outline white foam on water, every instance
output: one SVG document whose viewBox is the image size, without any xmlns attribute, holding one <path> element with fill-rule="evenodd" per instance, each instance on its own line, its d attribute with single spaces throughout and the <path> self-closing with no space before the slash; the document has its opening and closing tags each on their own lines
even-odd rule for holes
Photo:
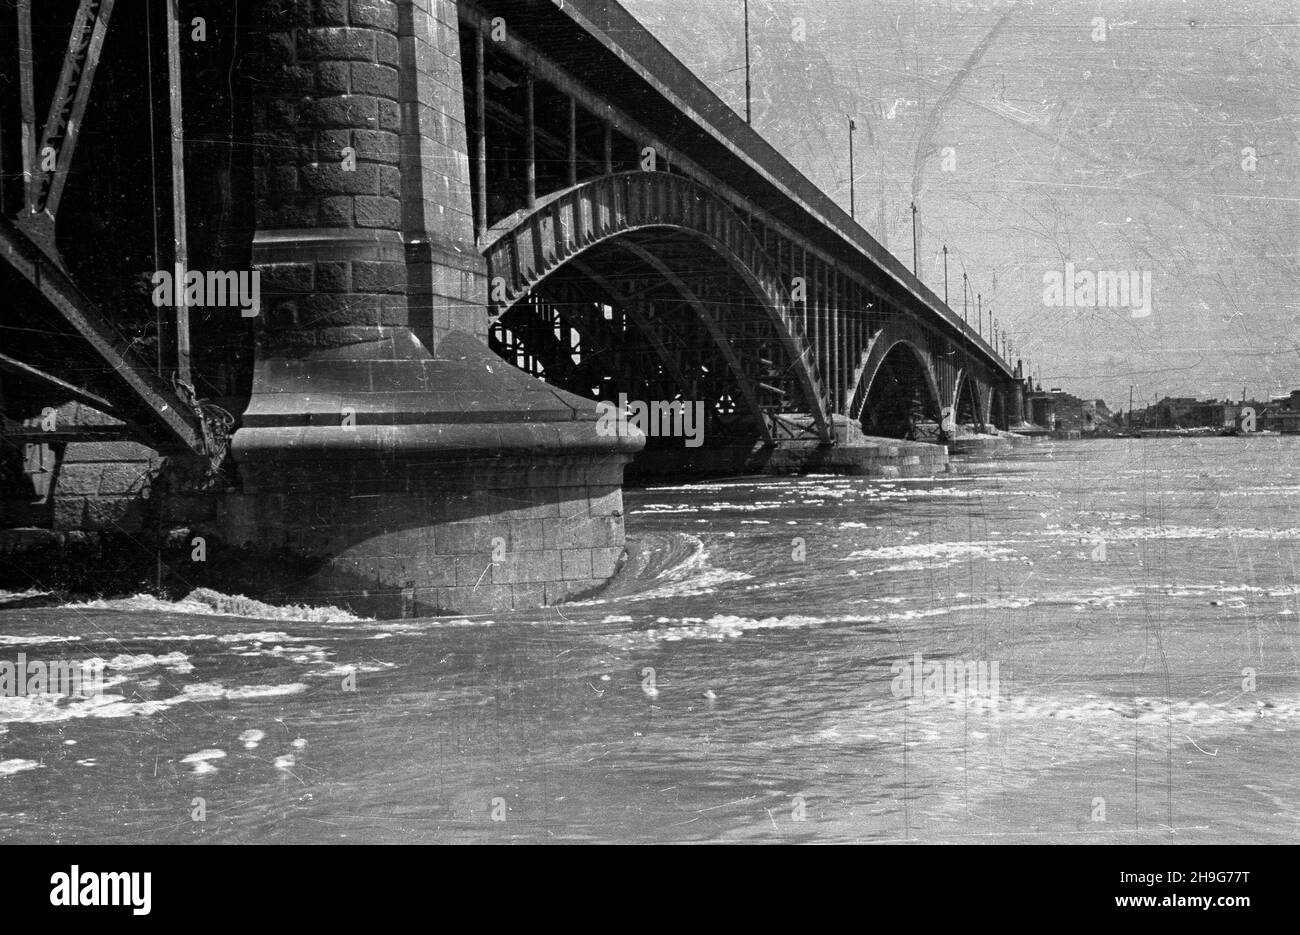
<svg viewBox="0 0 1300 935">
<path fill-rule="evenodd" d="M 716 513 L 725 512 L 752 512 L 766 510 L 780 510 L 788 505 L 782 501 L 761 501 L 750 503 L 734 503 L 724 501 L 695 505 L 685 504 L 649 503 L 640 505 L 627 511 L 630 514 L 690 514 L 704 512 Z"/>
<path fill-rule="evenodd" d="M 318 672 L 309 673 L 309 675 L 322 677 L 341 676 L 363 673 L 374 673 L 396 668 L 396 663 L 380 661 L 375 661 L 368 663 L 346 664 L 338 664 L 327 670 Z"/>
<path fill-rule="evenodd" d="M 283 685 L 272 685 L 240 686 L 221 690 L 221 697 L 232 700 L 238 700 L 273 697 L 295 694 L 308 690 L 304 683 L 291 683 Z"/>
<path fill-rule="evenodd" d="M 0 695 L 0 723 L 47 723 L 83 718 L 113 718 L 154 715 L 184 704 L 227 700 L 238 701 L 291 695 L 307 691 L 308 685 L 298 682 L 279 685 L 258 685 L 227 687 L 215 682 L 202 682 L 184 686 L 179 694 L 167 698 L 144 701 L 130 701 L 123 695 L 106 693 L 85 698 L 52 694 L 41 694 L 12 697 Z"/>
<path fill-rule="evenodd" d="M 18 636 L 0 635 L 0 645 L 42 645 L 47 644 L 79 641 L 82 637 L 70 635 L 42 635 Z"/>
<path fill-rule="evenodd" d="M 333 652 L 319 646 L 309 645 L 287 647 L 276 644 L 268 648 L 264 647 L 246 649 L 234 647 L 238 650 L 235 654 L 242 657 L 268 657 L 298 664 L 316 664 L 325 663 Z"/>
<path fill-rule="evenodd" d="M 194 667 L 185 654 L 178 651 L 161 655 L 147 653 L 133 654 L 119 654 L 106 661 L 106 668 L 121 671 L 134 671 L 151 668 L 164 667 L 173 672 L 183 674 L 193 671 Z"/>
<path fill-rule="evenodd" d="M 0 778 L 10 776 L 22 772 L 38 768 L 42 768 L 42 764 L 32 760 L 26 759 L 17 758 L 0 761 Z"/>
<path fill-rule="evenodd" d="M 646 590 L 611 599 L 619 603 L 627 603 L 654 599 L 697 596 L 711 594 L 721 585 L 733 582 L 751 580 L 753 575 L 714 567 L 709 563 L 710 554 L 702 539 L 694 535 L 687 534 L 683 536 L 689 543 L 692 552 L 682 561 L 660 572 L 653 580 L 665 582 Z M 611 603 L 610 598 L 593 598 L 588 600 L 572 602 L 572 606 L 590 606 Z"/>
<path fill-rule="evenodd" d="M 181 763 L 192 766 L 194 774 L 203 774 L 215 771 L 216 767 L 212 765 L 212 761 L 223 759 L 226 755 L 225 751 L 218 749 L 205 749 L 188 755 L 182 758 Z"/>
<path fill-rule="evenodd" d="M 462 616 L 434 617 L 411 621 L 392 620 L 363 624 L 356 628 L 349 628 L 349 633 L 355 633 L 357 629 L 378 630 L 380 634 L 369 638 L 389 638 L 393 636 L 422 633 L 445 628 L 494 626 L 496 621 L 490 618 L 476 619 Z"/>
<path fill-rule="evenodd" d="M 649 640 L 659 642 L 673 642 L 689 639 L 709 639 L 718 641 L 736 638 L 753 630 L 797 629 L 820 625 L 829 622 L 822 618 L 799 615 L 788 615 L 779 617 L 753 618 L 719 613 L 709 618 L 683 618 L 667 630 L 650 629 L 644 634 Z"/>
<path fill-rule="evenodd" d="M 26 600 L 41 597 L 51 596 L 54 592 L 34 588 L 30 588 L 23 591 L 13 591 L 5 589 L 0 589 L 0 604 L 8 603 L 20 600 Z"/>
<path fill-rule="evenodd" d="M 964 559 L 985 558 L 992 559 L 1005 556 L 1017 556 L 1014 550 L 1006 548 L 1004 542 L 983 541 L 922 543 L 908 545 L 888 546 L 854 551 L 841 561 L 872 559 L 886 560 L 897 559 Z"/>
<path fill-rule="evenodd" d="M 336 607 L 315 607 L 303 605 L 276 606 L 239 595 L 228 595 L 200 587 L 178 601 L 164 600 L 148 594 L 139 594 L 124 598 L 102 599 L 64 605 L 66 609 L 81 611 L 86 609 L 180 614 L 215 617 L 231 617 L 320 623 L 363 622 L 369 618 L 359 617 Z"/>
<path fill-rule="evenodd" d="M 1168 526 L 1137 526 L 1117 528 L 1085 528 L 1076 525 L 1070 526 L 1052 525 L 1043 530 L 1043 535 L 1074 539 L 1104 540 L 1108 542 L 1127 541 L 1236 539 L 1281 541 L 1300 538 L 1300 527 L 1283 528 Z"/>
<path fill-rule="evenodd" d="M 1172 743 L 1172 755 L 1189 760 L 1216 756 L 1226 749 L 1239 754 L 1245 731 L 1291 732 L 1300 726 L 1300 697 L 1293 695 L 1265 700 L 1235 695 L 1214 700 L 1191 698 L 1169 700 L 1143 696 L 1127 698 L 1084 692 L 1046 694 L 1034 687 L 1024 689 L 1003 677 L 998 700 L 954 695 L 904 699 L 891 697 L 887 674 L 880 678 L 879 697 L 831 713 L 828 722 L 796 740 L 857 749 L 867 745 L 875 746 L 874 756 L 900 758 L 905 752 L 918 788 L 940 789 L 967 773 L 997 777 L 997 792 L 1023 787 L 1064 763 L 1095 760 L 1138 745 L 1163 756 Z M 923 807 L 929 815 L 963 811 L 966 806 L 962 796 L 929 796 Z"/>
<path fill-rule="evenodd" d="M 252 644 L 267 643 L 309 642 L 316 637 L 298 636 L 293 636 L 281 631 L 261 631 L 257 632 L 245 632 L 222 635 L 215 638 L 221 643 L 248 643 Z"/>
</svg>

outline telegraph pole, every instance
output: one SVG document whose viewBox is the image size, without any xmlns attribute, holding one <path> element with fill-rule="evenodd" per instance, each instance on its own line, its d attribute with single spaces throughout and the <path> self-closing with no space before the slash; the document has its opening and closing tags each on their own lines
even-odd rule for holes
<svg viewBox="0 0 1300 935">
<path fill-rule="evenodd" d="M 913 241 L 913 270 L 914 274 L 919 280 L 918 265 L 918 251 L 917 228 L 917 208 L 914 201 L 910 205 L 911 209 Z"/>
<path fill-rule="evenodd" d="M 963 272 L 963 322 L 968 326 L 968 304 L 967 300 L 968 294 L 968 278 L 966 272 Z"/>
<path fill-rule="evenodd" d="M 848 124 L 849 160 L 850 176 L 849 180 L 850 188 L 850 207 L 851 219 L 855 219 L 855 187 L 854 164 L 854 139 L 853 135 L 856 129 L 855 121 L 850 116 Z"/>
<path fill-rule="evenodd" d="M 749 0 L 744 0 L 744 33 L 745 55 L 745 87 L 746 109 L 746 123 L 752 125 L 752 95 L 750 69 L 749 9 Z"/>
<path fill-rule="evenodd" d="M 944 298 L 945 306 L 947 307 L 949 303 L 948 292 L 948 249 L 945 244 L 943 248 L 944 274 Z"/>
</svg>

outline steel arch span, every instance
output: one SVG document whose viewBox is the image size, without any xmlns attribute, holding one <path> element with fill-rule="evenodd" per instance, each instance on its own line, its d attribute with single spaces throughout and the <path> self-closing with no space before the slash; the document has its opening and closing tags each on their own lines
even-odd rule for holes
<svg viewBox="0 0 1300 935">
<path fill-rule="evenodd" d="M 665 172 L 632 171 L 600 177 L 540 198 L 534 208 L 517 211 L 491 228 L 481 245 L 488 264 L 492 315 L 503 323 L 518 322 L 517 309 L 540 298 L 551 299 L 568 274 L 579 272 L 603 294 L 602 304 L 631 306 L 624 315 L 659 359 L 657 366 L 671 370 L 678 355 L 687 354 L 703 339 L 715 354 L 716 368 L 728 370 L 735 385 L 730 393 L 759 425 L 759 433 L 768 441 L 785 416 L 806 416 L 823 442 L 831 439 L 829 414 L 832 408 L 807 330 L 807 302 L 799 302 L 748 225 L 720 196 L 687 177 Z M 646 304 L 665 301 L 689 310 L 704 331 L 696 336 L 683 323 L 646 309 Z M 690 392 L 691 380 L 677 373 L 678 392 Z M 559 314 L 574 325 L 580 316 Z M 591 335 L 599 327 L 578 328 Z"/>
</svg>

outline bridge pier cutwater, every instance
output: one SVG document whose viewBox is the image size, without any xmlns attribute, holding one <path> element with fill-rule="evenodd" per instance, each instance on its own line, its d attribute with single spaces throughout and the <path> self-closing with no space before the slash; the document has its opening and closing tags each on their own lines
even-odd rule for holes
<svg viewBox="0 0 1300 935">
<path fill-rule="evenodd" d="M 170 369 L 163 328 L 156 363 L 95 338 L 112 327 L 64 259 L 76 235 L 30 197 L 0 232 L 24 315 L 57 314 L 74 349 L 91 355 L 105 375 L 75 387 L 36 348 L 4 369 L 8 461 L 20 445 L 42 447 L 56 468 L 24 454 L 21 489 L 6 504 L 43 493 L 45 513 L 24 507 L 19 524 L 58 536 L 124 532 L 150 560 L 163 541 L 209 539 L 205 562 L 238 553 L 259 595 L 339 605 L 385 616 L 534 608 L 595 591 L 613 575 L 624 552 L 622 489 L 625 468 L 639 476 L 826 470 L 888 477 L 944 471 L 949 448 L 1026 427 L 1025 379 L 977 334 L 680 64 L 615 2 L 468 0 L 279 0 L 242 5 L 239 66 L 248 105 L 237 138 L 252 144 L 230 180 L 247 188 L 249 265 L 261 275 L 260 315 L 244 322 L 251 360 L 237 367 L 248 389 L 205 393 L 238 413 L 227 450 L 202 400 L 191 405 L 150 372 Z M 45 405 L 80 407 L 122 437 L 95 440 L 105 462 L 130 460 L 153 480 L 114 512 L 95 509 L 111 471 L 31 428 Z M 694 445 L 671 420 L 613 434 L 602 430 L 596 401 L 625 399 L 702 414 Z M 192 187 L 215 164 L 189 143 L 184 152 Z M 218 382 L 196 351 L 197 386 Z M 12 134 L 0 139 L 0 157 L 21 159 Z M 125 79 L 110 58 L 109 82 Z"/>
<path fill-rule="evenodd" d="M 373 0 L 363 3 L 340 4 L 268 5 L 260 12 L 255 126 L 259 134 L 254 262 L 263 275 L 264 304 L 251 399 L 231 448 L 244 485 L 222 505 L 227 540 L 293 548 L 324 560 L 305 588 L 316 600 L 358 605 L 358 593 L 402 614 L 536 607 L 590 591 L 612 575 L 624 546 L 621 500 L 622 467 L 641 446 L 639 437 L 601 437 L 592 402 L 547 385 L 509 366 L 485 347 L 487 278 L 473 235 L 455 10 L 450 4 Z M 348 147 L 358 156 L 355 170 L 340 163 Z M 314 94 L 304 97 L 299 79 L 314 81 Z"/>
</svg>

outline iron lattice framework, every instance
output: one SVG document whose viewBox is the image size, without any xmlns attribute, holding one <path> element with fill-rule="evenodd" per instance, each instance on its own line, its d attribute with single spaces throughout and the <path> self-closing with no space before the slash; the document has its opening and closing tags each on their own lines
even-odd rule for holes
<svg viewBox="0 0 1300 935">
<path fill-rule="evenodd" d="M 59 217 L 71 176 L 78 170 L 77 143 L 86 119 L 96 75 L 110 30 L 115 0 L 80 0 L 72 21 L 64 54 L 59 62 L 38 62 L 33 37 L 33 0 L 18 0 L 16 8 L 17 80 L 6 85 L 18 88 L 21 121 L 22 203 L 19 211 L 0 218 L 0 253 L 9 273 L 27 289 L 3 326 L 29 332 L 34 321 L 47 330 L 51 320 L 57 327 L 40 351 L 40 364 L 3 355 L 0 369 L 53 398 L 77 400 L 123 422 L 124 433 L 159 450 L 203 456 L 214 466 L 223 459 L 229 418 L 224 412 L 206 411 L 181 387 L 178 393 L 133 349 L 131 341 L 78 285 L 58 248 Z M 48 362 L 68 359 L 92 361 L 90 385 L 76 385 L 54 374 Z M 59 68 L 43 123 L 38 121 L 38 71 Z M 171 75 L 173 96 L 179 96 L 179 67 Z M 168 0 L 169 19 L 175 28 L 175 0 Z"/>
</svg>

